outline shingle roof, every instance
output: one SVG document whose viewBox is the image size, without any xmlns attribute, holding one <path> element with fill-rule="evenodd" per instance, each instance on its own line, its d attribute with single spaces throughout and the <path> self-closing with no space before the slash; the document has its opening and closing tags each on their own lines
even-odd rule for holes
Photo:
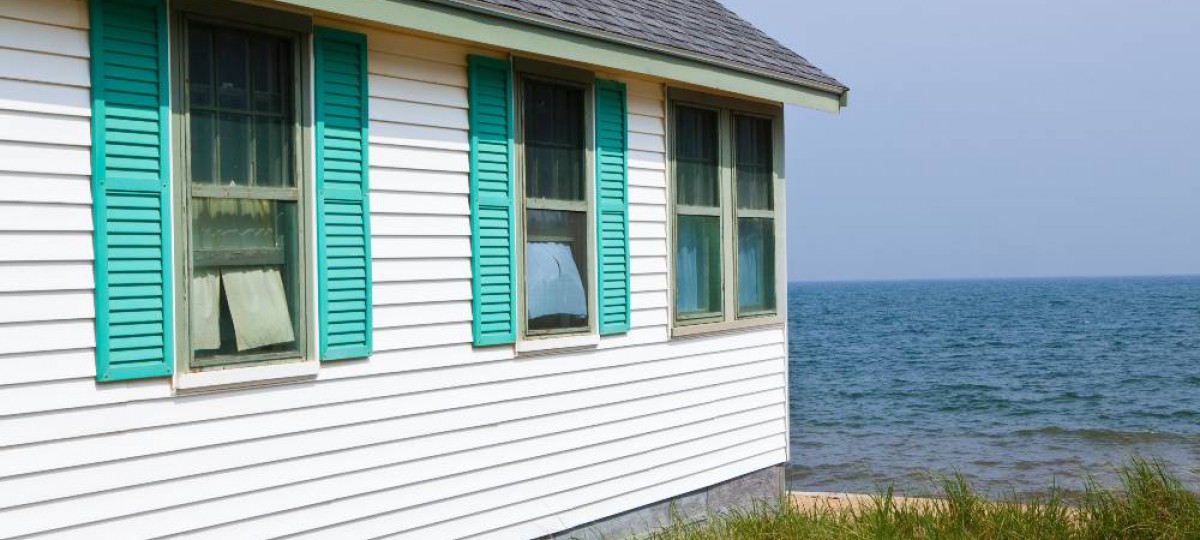
<svg viewBox="0 0 1200 540">
<path fill-rule="evenodd" d="M 660 45 L 813 82 L 845 89 L 845 86 L 725 7 L 717 0 L 475 0 L 479 3 L 502 7 Z"/>
</svg>

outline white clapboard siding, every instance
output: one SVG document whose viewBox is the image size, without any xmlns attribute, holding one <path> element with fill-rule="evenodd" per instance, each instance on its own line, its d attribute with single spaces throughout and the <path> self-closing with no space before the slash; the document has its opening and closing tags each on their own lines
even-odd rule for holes
<svg viewBox="0 0 1200 540">
<path fill-rule="evenodd" d="M 781 326 L 671 340 L 668 272 L 668 219 L 663 82 L 602 73 L 627 84 L 629 109 L 631 331 L 602 338 L 598 347 L 516 357 L 512 347 L 472 347 L 467 55 L 499 53 L 336 20 L 317 22 L 368 34 L 370 182 L 374 354 L 368 359 L 323 364 L 314 381 L 201 394 L 176 394 L 167 379 L 95 383 L 86 3 L 82 0 L 0 2 L 0 538 L 31 534 L 52 538 L 152 538 L 176 534 L 200 538 L 261 538 L 294 535 L 303 538 L 528 538 L 552 533 L 781 463 L 786 458 L 786 345 Z"/>
</svg>

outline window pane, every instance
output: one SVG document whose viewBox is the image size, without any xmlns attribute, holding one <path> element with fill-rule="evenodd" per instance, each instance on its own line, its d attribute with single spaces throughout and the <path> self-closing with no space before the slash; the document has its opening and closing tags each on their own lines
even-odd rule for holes
<svg viewBox="0 0 1200 540">
<path fill-rule="evenodd" d="M 222 108 L 248 109 L 248 38 L 246 34 L 227 30 L 220 30 L 216 32 L 218 103 Z"/>
<path fill-rule="evenodd" d="M 294 182 L 290 170 L 290 135 L 290 130 L 285 127 L 284 119 L 277 117 L 257 117 L 254 134 L 255 156 L 255 185 L 276 187 L 285 186 L 292 186 Z"/>
<path fill-rule="evenodd" d="M 194 105 L 211 106 L 213 99 L 212 81 L 213 77 L 213 36 L 210 28 L 198 25 L 192 25 L 188 31 L 188 63 L 187 74 L 190 102 Z"/>
<path fill-rule="evenodd" d="M 678 215 L 677 222 L 676 287 L 676 317 L 682 319 L 718 315 L 722 312 L 720 218 L 715 216 L 701 216 Z"/>
<path fill-rule="evenodd" d="M 198 183 L 212 183 L 216 180 L 214 176 L 215 150 L 214 140 L 216 140 L 214 114 L 210 112 L 203 112 L 195 111 L 190 114 L 190 156 L 192 181 Z"/>
<path fill-rule="evenodd" d="M 720 206 L 718 179 L 719 162 L 718 117 L 715 111 L 680 106 L 676 108 L 675 153 L 675 168 L 677 192 L 677 203 L 683 205 L 714 207 Z"/>
<path fill-rule="evenodd" d="M 297 211 L 295 203 L 265 200 L 192 198 L 192 229 L 193 267 L 189 300 L 190 304 L 192 344 L 197 365 L 236 363 L 238 353 L 297 352 L 296 337 L 299 333 L 296 292 L 298 281 Z"/>
<path fill-rule="evenodd" d="M 585 201 L 584 144 L 584 92 L 578 88 L 527 79 L 524 83 L 523 115 L 526 194 L 528 197 L 575 201 Z"/>
<path fill-rule="evenodd" d="M 775 261 L 774 220 L 765 218 L 739 218 L 738 223 L 738 314 L 773 311 L 775 307 Z"/>
<path fill-rule="evenodd" d="M 736 115 L 735 120 L 735 167 L 737 183 L 737 208 L 744 209 L 771 210 L 773 206 L 773 164 L 772 160 L 773 146 L 771 121 L 764 118 Z"/>
<path fill-rule="evenodd" d="M 282 113 L 285 106 L 285 93 L 284 89 L 286 82 L 282 79 L 281 74 L 288 71 L 288 63 L 289 59 L 287 42 L 267 36 L 259 36 L 254 39 L 252 45 L 252 59 L 251 64 L 254 99 L 254 107 L 257 112 Z"/>
<path fill-rule="evenodd" d="M 218 129 L 218 140 L 220 171 L 220 184 L 226 186 L 250 186 L 250 117 L 240 114 L 222 113 L 220 117 Z"/>
<path fill-rule="evenodd" d="M 587 232 L 586 213 L 529 209 L 527 213 L 527 237 L 525 270 L 526 282 L 526 302 L 529 332 L 540 332 L 569 329 L 582 329 L 588 327 L 587 280 Z"/>
</svg>

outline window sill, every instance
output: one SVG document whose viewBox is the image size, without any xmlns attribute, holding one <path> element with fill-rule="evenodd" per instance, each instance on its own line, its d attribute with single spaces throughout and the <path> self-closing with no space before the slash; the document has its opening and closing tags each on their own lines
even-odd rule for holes
<svg viewBox="0 0 1200 540">
<path fill-rule="evenodd" d="M 554 337 L 550 338 L 521 340 L 516 343 L 516 353 L 521 354 L 538 354 L 572 349 L 595 348 L 600 344 L 600 337 L 596 334 L 562 337 Z"/>
<path fill-rule="evenodd" d="M 176 374 L 174 385 L 177 392 L 199 392 L 276 384 L 314 379 L 319 370 L 320 362 L 316 360 L 309 360 L 281 364 L 213 370 L 197 372 L 185 372 Z"/>
<path fill-rule="evenodd" d="M 774 315 L 754 317 L 729 321 L 689 324 L 680 324 L 676 322 L 672 329 L 672 337 L 685 337 L 711 334 L 775 326 L 780 326 L 786 321 L 782 315 Z"/>
</svg>

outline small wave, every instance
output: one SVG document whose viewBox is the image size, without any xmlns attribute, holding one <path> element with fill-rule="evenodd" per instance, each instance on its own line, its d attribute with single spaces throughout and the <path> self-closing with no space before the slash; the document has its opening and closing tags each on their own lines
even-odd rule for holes
<svg viewBox="0 0 1200 540">
<path fill-rule="evenodd" d="M 1012 433 L 1019 437 L 1034 437 L 1045 436 L 1065 438 L 1074 438 L 1086 441 L 1108 443 L 1118 443 L 1122 444 L 1162 442 L 1171 441 L 1191 441 L 1200 440 L 1200 437 L 1190 436 L 1175 433 L 1124 431 L 1104 429 L 1072 429 L 1057 427 L 1044 427 L 1042 428 L 1018 430 Z"/>
</svg>

